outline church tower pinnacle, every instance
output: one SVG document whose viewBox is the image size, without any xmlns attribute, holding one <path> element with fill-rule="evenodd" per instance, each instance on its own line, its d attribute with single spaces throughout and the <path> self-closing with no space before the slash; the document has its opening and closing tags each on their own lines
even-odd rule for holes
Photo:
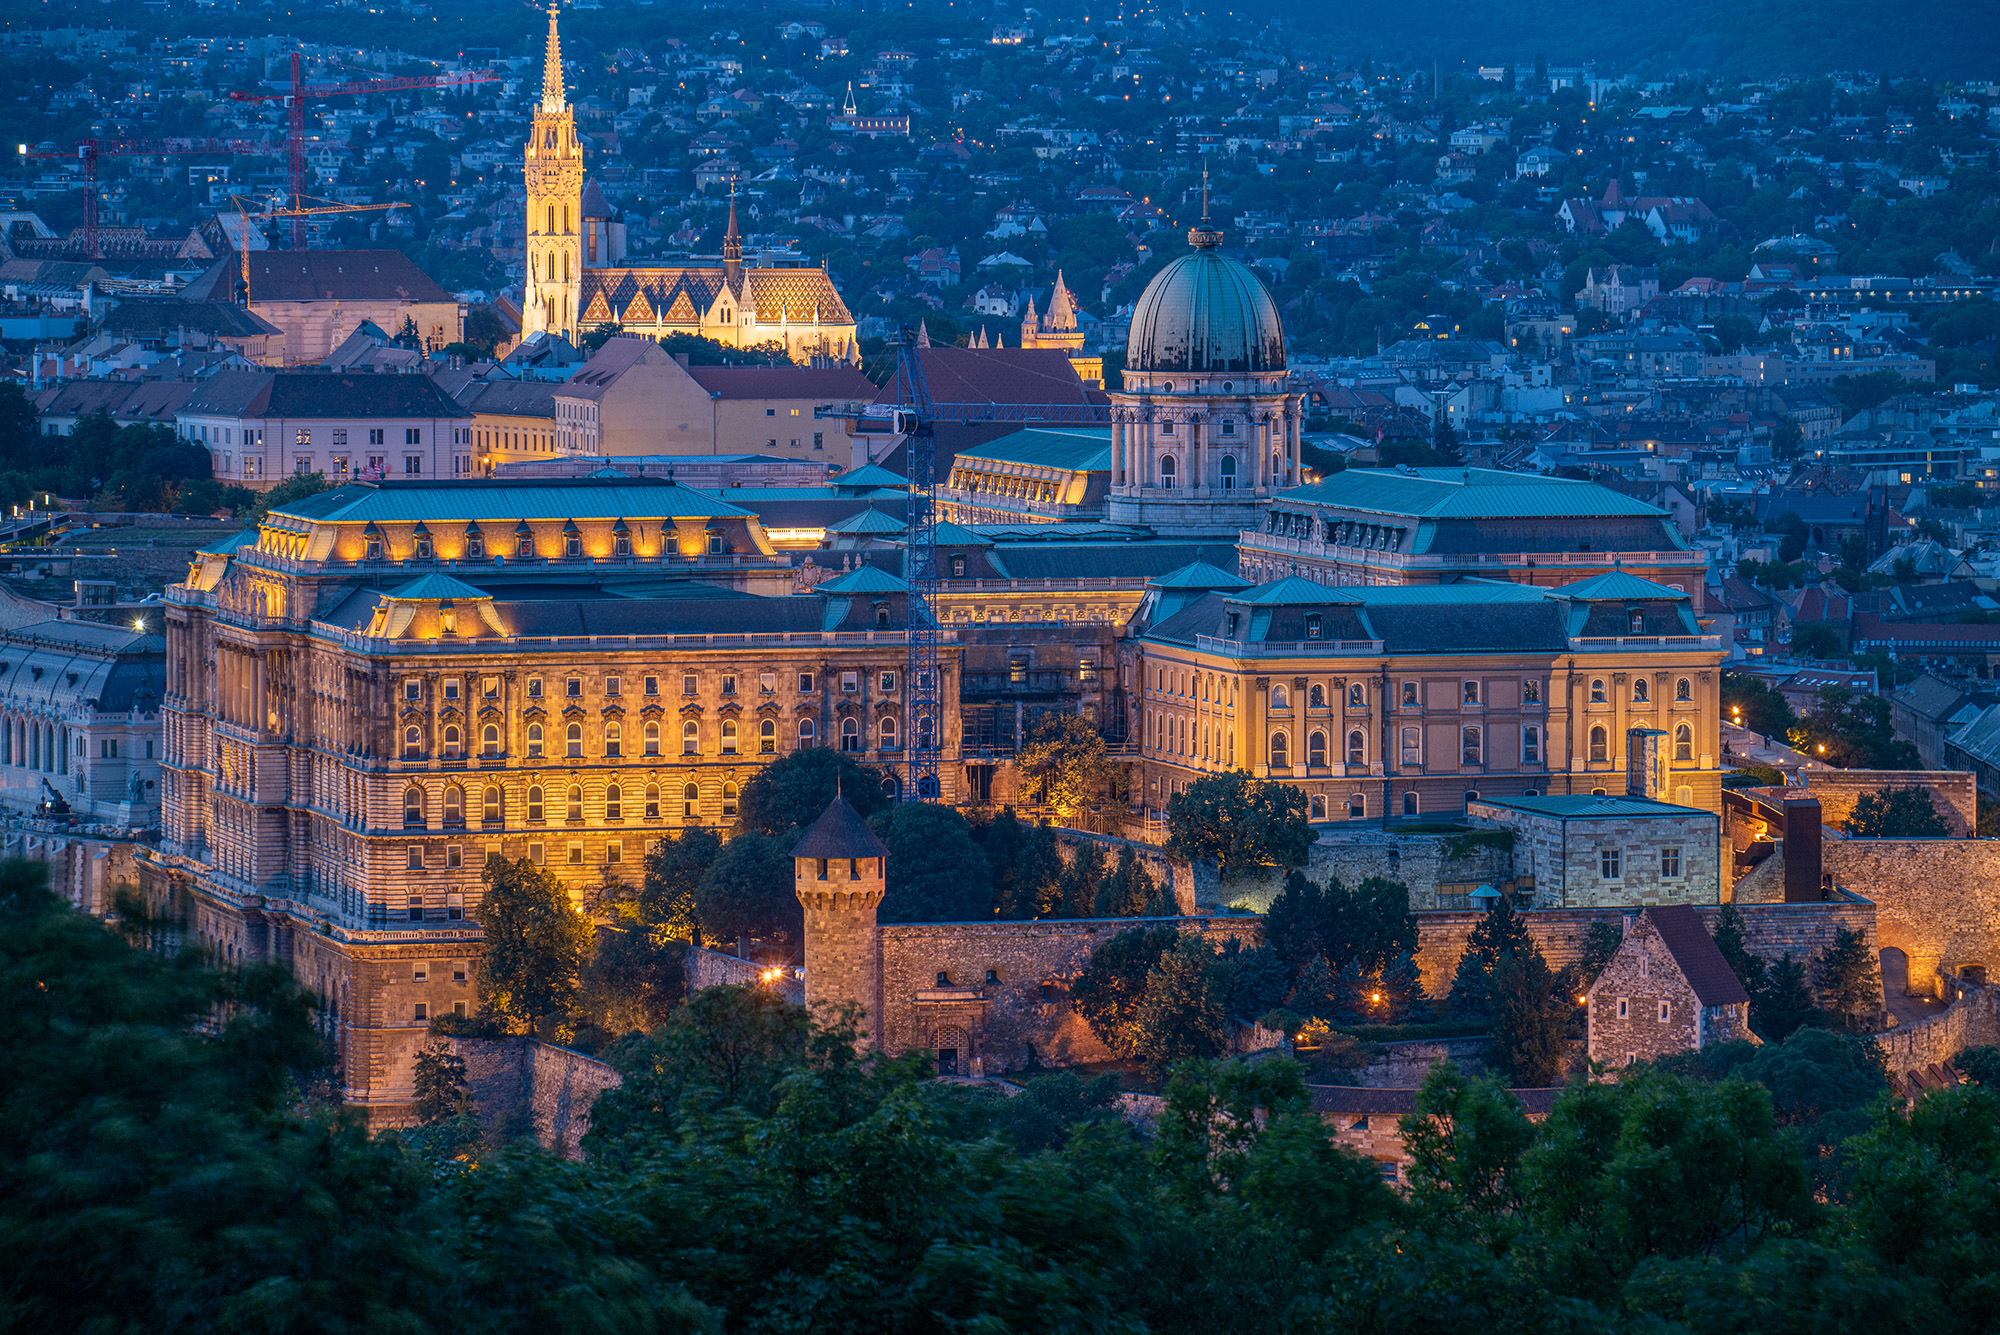
<svg viewBox="0 0 2000 1335">
<path fill-rule="evenodd" d="M 735 186 L 732 181 L 727 227 L 722 247 L 725 283 L 731 292 L 740 298 L 742 291 L 742 247 L 738 227 Z"/>
<path fill-rule="evenodd" d="M 583 175 L 582 152 L 565 89 L 558 29 L 558 7 L 550 5 L 541 101 L 536 108 L 524 155 L 524 177 L 526 190 L 525 247 L 526 275 L 523 306 L 523 336 L 539 331 L 559 334 L 574 341 L 577 337 L 583 267 L 581 246 Z"/>
</svg>

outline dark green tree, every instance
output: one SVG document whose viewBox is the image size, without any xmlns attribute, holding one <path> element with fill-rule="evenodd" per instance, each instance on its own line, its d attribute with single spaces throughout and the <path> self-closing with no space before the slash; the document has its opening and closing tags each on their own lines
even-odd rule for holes
<svg viewBox="0 0 2000 1335">
<path fill-rule="evenodd" d="M 857 762 L 852 754 L 825 747 L 803 748 L 757 770 L 741 789 L 737 829 L 775 836 L 811 826 L 832 802 L 837 788 L 861 816 L 868 817 L 889 807 L 880 771 Z"/>
<path fill-rule="evenodd" d="M 1122 846 L 1117 863 L 1105 877 L 1100 887 L 1094 911 L 1098 917 L 1170 916 L 1177 911 L 1164 887 L 1158 886 L 1139 859 L 1133 846 L 1128 842 Z"/>
<path fill-rule="evenodd" d="M 886 893 L 878 915 L 883 922 L 944 922 L 989 920 L 995 915 L 992 880 L 984 854 L 963 817 L 952 807 L 929 803 L 911 802 L 898 804 L 876 822 L 889 853 Z"/>
<path fill-rule="evenodd" d="M 1541 955 L 1525 920 L 1514 908 L 1509 897 L 1504 895 L 1494 900 L 1468 937 L 1467 947 L 1457 965 L 1450 995 L 1450 1005 L 1453 1015 L 1483 1017 L 1494 1015 L 1496 1002 L 1494 975 L 1502 956 Z"/>
<path fill-rule="evenodd" d="M 551 873 L 525 859 L 512 862 L 493 857 L 481 873 L 485 892 L 476 914 L 485 940 L 476 975 L 481 1012 L 501 1018 L 524 1030 L 561 1033 L 576 1012 L 581 992 L 581 972 L 592 950 L 593 936 L 589 920 L 576 910 L 562 884 Z"/>
<path fill-rule="evenodd" d="M 635 924 L 599 932 L 595 953 L 582 974 L 581 1010 L 593 1027 L 611 1034 L 649 1031 L 662 1022 L 685 994 L 685 945 L 680 941 Z"/>
<path fill-rule="evenodd" d="M 1174 946 L 1179 934 L 1171 925 L 1151 928 L 1134 928 L 1120 933 L 1099 945 L 1069 990 L 1072 1008 L 1104 1044 L 1119 1055 L 1130 1057 L 1136 1052 L 1134 1031 L 1137 1012 L 1147 984 L 1148 976 L 1162 955 Z"/>
<path fill-rule="evenodd" d="M 1834 938 L 1816 957 L 1812 967 L 1812 982 L 1828 1009 L 1851 1026 L 1880 1009 L 1882 1004 L 1881 980 L 1876 958 L 1861 933 L 1837 926 Z"/>
<path fill-rule="evenodd" d="M 1579 959 L 1573 969 L 1572 981 L 1576 991 L 1587 990 L 1606 967 L 1622 943 L 1622 932 L 1616 924 L 1607 922 L 1593 922 L 1588 928 Z"/>
<path fill-rule="evenodd" d="M 413 1079 L 413 1110 L 420 1124 L 432 1126 L 454 1120 L 470 1112 L 472 1101 L 465 1062 L 444 1043 L 433 1043 L 420 1051 L 416 1058 Z"/>
<path fill-rule="evenodd" d="M 1217 863 L 1225 882 L 1260 868 L 1302 866 L 1316 837 L 1308 824 L 1306 796 L 1291 784 L 1253 778 L 1241 770 L 1197 779 L 1186 791 L 1174 795 L 1168 804 L 1169 854 L 1181 859 L 1203 859 Z"/>
<path fill-rule="evenodd" d="M 1148 974 L 1132 1019 L 1132 1047 L 1135 1054 L 1156 1076 L 1183 1059 L 1219 1057 L 1228 1047 L 1228 977 L 1215 952 L 1202 936 L 1191 933 L 1182 935 L 1172 948 L 1163 952 Z"/>
<path fill-rule="evenodd" d="M 711 829 L 693 825 L 674 837 L 661 839 L 646 855 L 640 889 L 633 901 L 634 914 L 641 924 L 667 937 L 695 942 L 700 933 L 699 890 L 702 881 L 721 853 L 722 841 Z"/>
<path fill-rule="evenodd" d="M 1805 966 L 1787 951 L 1766 970 L 1763 988 L 1751 994 L 1751 1021 L 1757 1033 L 1768 1041 L 1782 1041 L 1801 1026 L 1815 1021 L 1820 1015 L 1807 979 Z"/>
<path fill-rule="evenodd" d="M 696 902 L 701 932 L 706 939 L 732 949 L 741 938 L 757 938 L 777 945 L 781 951 L 794 952 L 802 942 L 803 912 L 796 895 L 788 841 L 746 831 L 726 842 L 697 887 Z"/>
<path fill-rule="evenodd" d="M 1009 806 L 992 819 L 971 829 L 985 856 L 993 879 L 996 914 L 1002 918 L 1022 920 L 1053 916 L 1057 886 L 1064 870 L 1056 835 L 1049 827 L 1020 820 Z"/>
<path fill-rule="evenodd" d="M 1106 858 L 1103 849 L 1093 841 L 1085 840 L 1077 846 L 1058 880 L 1053 916 L 1068 918 L 1086 918 L 1095 915 L 1097 902 L 1104 891 L 1107 878 Z"/>
<path fill-rule="evenodd" d="M 1860 794 L 1844 826 L 1847 835 L 1860 838 L 1949 838 L 1952 831 L 1936 809 L 1931 793 L 1922 788 L 1907 786 Z"/>
<path fill-rule="evenodd" d="M 1575 1007 L 1533 944 L 1525 952 L 1504 952 L 1492 967 L 1493 1025 L 1492 1053 L 1516 1087 L 1545 1088 L 1561 1082 L 1569 1066 L 1569 1039 Z"/>
</svg>

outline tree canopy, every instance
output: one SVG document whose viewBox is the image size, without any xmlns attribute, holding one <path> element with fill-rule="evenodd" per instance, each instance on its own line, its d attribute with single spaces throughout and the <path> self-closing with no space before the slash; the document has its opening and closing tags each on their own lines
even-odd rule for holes
<svg viewBox="0 0 2000 1335">
<path fill-rule="evenodd" d="M 1168 806 L 1169 852 L 1177 857 L 1217 862 L 1223 880 L 1232 880 L 1259 868 L 1303 866 L 1316 836 L 1308 825 L 1306 797 L 1296 786 L 1273 780 L 1260 780 L 1241 770 L 1203 777 L 1172 797 Z"/>
</svg>

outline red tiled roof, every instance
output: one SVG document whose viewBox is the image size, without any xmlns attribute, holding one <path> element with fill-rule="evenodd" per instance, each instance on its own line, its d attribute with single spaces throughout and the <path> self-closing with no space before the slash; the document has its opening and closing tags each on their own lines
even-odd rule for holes
<svg viewBox="0 0 2000 1335">
<path fill-rule="evenodd" d="M 687 368 L 688 375 L 702 388 L 725 399 L 804 398 L 832 401 L 869 401 L 875 396 L 876 386 L 857 370 L 841 367 L 820 369 L 776 366 L 695 366 Z"/>
<path fill-rule="evenodd" d="M 346 251 L 256 251 L 248 255 L 250 300 L 254 301 L 307 301 L 330 300 L 426 302 L 451 302 L 456 299 L 398 250 L 354 250 Z"/>
<path fill-rule="evenodd" d="M 928 392 L 941 418 L 950 418 L 952 406 L 998 404 L 1071 407 L 1107 403 L 1104 395 L 1087 390 L 1065 353 L 1059 349 L 978 349 L 930 347 L 917 350 Z M 897 403 L 896 383 L 893 379 L 874 396 L 873 402 L 885 404 Z"/>
</svg>

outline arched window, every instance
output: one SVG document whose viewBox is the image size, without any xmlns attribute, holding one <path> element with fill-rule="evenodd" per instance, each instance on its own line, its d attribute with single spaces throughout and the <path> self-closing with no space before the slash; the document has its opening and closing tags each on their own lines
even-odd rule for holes
<svg viewBox="0 0 2000 1335">
<path fill-rule="evenodd" d="M 460 730 L 455 726 L 447 726 L 443 731 L 443 758 L 449 760 L 459 759 L 461 754 L 461 737 Z"/>
<path fill-rule="evenodd" d="M 1588 736 L 1588 760 L 1592 763 L 1605 763 L 1608 759 L 1608 733 L 1602 725 L 1592 727 Z"/>
<path fill-rule="evenodd" d="M 880 720 L 878 727 L 879 737 L 879 746 L 883 749 L 895 749 L 898 743 L 898 727 L 896 719 L 892 717 L 885 717 Z"/>
<path fill-rule="evenodd" d="M 1233 455 L 1226 454 L 1221 457 L 1219 466 L 1221 489 L 1225 491 L 1232 491 L 1236 489 L 1237 475 L 1236 461 Z"/>
<path fill-rule="evenodd" d="M 1592 679 L 1590 687 L 1590 703 L 1606 703 L 1606 691 L 1604 679 Z"/>
<path fill-rule="evenodd" d="M 1271 709 L 1289 709 L 1289 696 L 1287 687 L 1282 684 L 1274 684 L 1271 689 Z"/>
<path fill-rule="evenodd" d="M 1692 684 L 1690 678 L 1682 677 L 1677 679 L 1675 689 L 1675 701 L 1680 702 L 1690 702 L 1692 698 Z"/>
<path fill-rule="evenodd" d="M 404 730 L 403 758 L 407 760 L 420 759 L 422 753 L 420 728 L 411 725 Z"/>
<path fill-rule="evenodd" d="M 544 736 L 542 724 L 537 723 L 529 725 L 527 729 L 527 753 L 529 758 L 541 758 L 544 753 Z"/>
<path fill-rule="evenodd" d="M 1327 803 L 1324 795 L 1315 794 L 1310 799 L 1310 820 L 1325 820 L 1327 815 Z"/>
<path fill-rule="evenodd" d="M 1483 739 L 1481 727 L 1476 726 L 1467 726 L 1462 729 L 1462 764 L 1475 765 L 1483 763 Z"/>
<path fill-rule="evenodd" d="M 566 758 L 581 758 L 583 754 L 582 725 L 573 723 L 566 727 L 565 736 Z"/>
<path fill-rule="evenodd" d="M 1405 817 L 1409 817 L 1419 815 L 1419 798 L 1416 792 L 1412 791 L 1403 793 L 1402 804 L 1402 812 Z"/>
<path fill-rule="evenodd" d="M 777 726 L 776 721 L 768 718 L 760 721 L 759 726 L 759 754 L 774 754 L 776 749 L 777 735 Z"/>
<path fill-rule="evenodd" d="M 444 823 L 448 826 L 459 826 L 464 824 L 464 797 L 463 790 L 455 784 L 446 788 L 444 796 Z"/>
<path fill-rule="evenodd" d="M 1274 770 L 1290 769 L 1288 742 L 1288 736 L 1284 731 L 1278 731 L 1271 735 L 1269 747 L 1269 766 Z"/>
<path fill-rule="evenodd" d="M 738 797 L 738 786 L 732 782 L 725 782 L 722 786 L 722 814 L 724 818 L 733 818 L 737 815 Z"/>
<path fill-rule="evenodd" d="M 1163 454 L 1159 460 L 1160 485 L 1164 488 L 1174 488 L 1176 484 L 1176 472 L 1177 464 L 1174 456 Z"/>
<path fill-rule="evenodd" d="M 1309 688 L 1309 707 L 1316 708 L 1324 708 L 1326 704 L 1324 686 L 1319 683 L 1313 683 Z"/>
<path fill-rule="evenodd" d="M 1351 683 L 1348 689 L 1348 708 L 1357 710 L 1366 708 L 1366 694 L 1365 687 L 1359 683 Z"/>
<path fill-rule="evenodd" d="M 583 821 L 583 791 L 581 786 L 572 784 L 566 793 L 565 816 L 567 821 L 578 822 Z"/>
<path fill-rule="evenodd" d="M 649 756 L 658 756 L 661 752 L 661 730 L 658 722 L 648 722 L 644 729 L 644 755 Z"/>
<path fill-rule="evenodd" d="M 855 752 L 860 750 L 860 732 L 858 720 L 851 717 L 841 721 L 841 742 L 840 749 L 845 752 Z"/>
<path fill-rule="evenodd" d="M 501 789 L 497 786 L 488 786 L 484 789 L 482 807 L 482 822 L 487 825 L 499 825 L 502 819 L 502 802 Z"/>
<path fill-rule="evenodd" d="M 698 753 L 699 737 L 699 727 L 697 721 L 689 720 L 683 723 L 682 734 L 682 755 L 694 755 Z"/>
<path fill-rule="evenodd" d="M 738 753 L 738 725 L 734 719 L 724 719 L 721 725 L 721 752 L 726 755 Z"/>
<path fill-rule="evenodd" d="M 1688 723 L 1681 723 L 1676 727 L 1674 735 L 1674 760 L 1679 761 L 1690 761 L 1694 760 L 1692 728 Z"/>
<path fill-rule="evenodd" d="M 537 823 L 544 820 L 544 792 L 540 786 L 532 786 L 528 789 L 526 802 L 527 806 L 527 821 Z"/>
<path fill-rule="evenodd" d="M 684 786 L 682 794 L 683 812 L 683 819 L 690 821 L 697 820 L 697 806 L 699 798 L 698 787 L 693 783 L 689 783 Z"/>
<path fill-rule="evenodd" d="M 645 790 L 645 799 L 644 818 L 650 820 L 658 819 L 660 815 L 660 786 L 656 783 L 649 783 Z"/>
<path fill-rule="evenodd" d="M 1350 730 L 1347 737 L 1347 763 L 1351 765 L 1361 765 L 1366 763 L 1365 733 L 1359 728 Z"/>
<path fill-rule="evenodd" d="M 482 734 L 482 754 L 488 758 L 500 757 L 501 751 L 500 728 L 494 724 L 488 724 L 483 727 Z"/>
<path fill-rule="evenodd" d="M 800 719 L 798 726 L 798 743 L 801 749 L 812 748 L 816 743 L 816 722 L 810 718 Z"/>
<path fill-rule="evenodd" d="M 545 232 L 554 233 L 556 229 L 555 216 L 555 207 L 552 202 L 546 206 L 546 219 Z M 555 135 L 552 129 L 545 138 L 545 147 L 551 150 L 555 148 Z"/>
<path fill-rule="evenodd" d="M 1649 689 L 1648 682 L 1643 678 L 1635 678 L 1633 685 L 1633 704 L 1649 704 Z"/>
<path fill-rule="evenodd" d="M 1643 634 L 1644 629 L 1644 616 L 1642 610 L 1634 609 L 1629 612 L 1629 633 L 1633 635 Z"/>
<path fill-rule="evenodd" d="M 1327 762 L 1327 741 L 1325 732 L 1314 730 L 1308 736 L 1308 765 L 1312 767 L 1324 767 Z"/>
<path fill-rule="evenodd" d="M 405 789 L 403 800 L 403 821 L 406 826 L 422 826 L 425 822 L 423 789 L 413 785 Z"/>
<path fill-rule="evenodd" d="M 607 786 L 605 798 L 605 820 L 610 821 L 618 821 L 623 819 L 622 804 L 622 788 L 616 783 Z"/>
<path fill-rule="evenodd" d="M 615 723 L 607 723 L 604 730 L 605 746 L 605 754 L 607 758 L 620 758 L 622 746 L 622 725 Z"/>
</svg>

